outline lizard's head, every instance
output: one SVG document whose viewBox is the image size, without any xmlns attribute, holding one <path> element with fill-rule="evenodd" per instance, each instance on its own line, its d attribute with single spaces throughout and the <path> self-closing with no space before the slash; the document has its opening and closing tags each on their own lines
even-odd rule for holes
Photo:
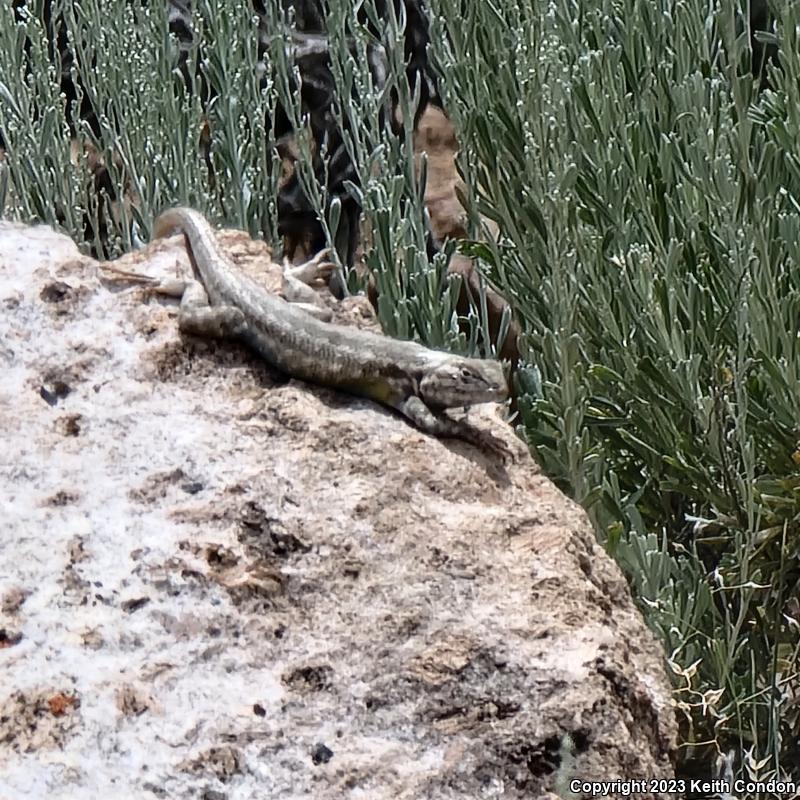
<svg viewBox="0 0 800 800">
<path fill-rule="evenodd" d="M 420 387 L 422 398 L 428 405 L 446 408 L 465 406 L 488 402 L 503 402 L 508 396 L 508 384 L 504 370 L 500 362 L 486 359 L 476 359 L 451 356 L 430 370 L 421 380 Z"/>
</svg>

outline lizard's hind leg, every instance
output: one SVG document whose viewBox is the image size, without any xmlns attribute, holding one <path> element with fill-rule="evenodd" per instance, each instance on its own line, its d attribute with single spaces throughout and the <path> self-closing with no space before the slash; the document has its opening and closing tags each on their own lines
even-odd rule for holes
<svg viewBox="0 0 800 800">
<path fill-rule="evenodd" d="M 329 280 L 330 272 L 335 268 L 333 264 L 324 260 L 329 251 L 323 250 L 312 259 L 300 265 L 291 265 L 284 259 L 282 294 L 286 300 L 317 319 L 329 322 L 332 318 L 332 312 L 323 302 L 316 291 L 310 285 L 320 279 Z"/>
<path fill-rule="evenodd" d="M 199 281 L 192 279 L 166 279 L 153 289 L 157 293 L 169 296 L 180 297 L 179 326 L 180 331 L 185 334 L 206 337 L 221 338 L 236 337 L 246 330 L 246 320 L 241 310 L 233 306 L 211 306 L 205 289 Z"/>
<path fill-rule="evenodd" d="M 312 258 L 302 264 L 292 265 L 288 263 L 288 259 L 284 259 L 283 270 L 285 279 L 295 279 L 301 283 L 309 286 L 319 280 L 328 282 L 332 273 L 336 268 L 335 264 L 327 259 L 330 253 L 330 249 L 323 249 Z"/>
<path fill-rule="evenodd" d="M 214 306 L 210 305 L 206 290 L 200 282 L 192 280 L 187 283 L 181 299 L 179 321 L 179 328 L 182 333 L 193 335 L 220 338 L 235 337 L 241 335 L 247 328 L 245 316 L 239 308 L 228 305 Z"/>
</svg>

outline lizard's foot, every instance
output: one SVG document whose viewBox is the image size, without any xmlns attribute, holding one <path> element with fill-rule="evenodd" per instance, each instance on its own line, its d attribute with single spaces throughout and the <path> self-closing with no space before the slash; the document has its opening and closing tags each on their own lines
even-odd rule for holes
<svg viewBox="0 0 800 800">
<path fill-rule="evenodd" d="M 126 270 L 116 267 L 112 264 L 104 263 L 100 263 L 99 268 L 105 281 L 111 282 L 130 283 L 142 285 L 153 291 L 157 291 L 160 284 L 159 279 L 142 273 Z"/>
<path fill-rule="evenodd" d="M 287 279 L 294 279 L 309 286 L 318 280 L 322 280 L 328 284 L 331 275 L 337 266 L 327 258 L 330 254 L 330 249 L 327 248 L 322 250 L 311 259 L 299 265 L 290 265 L 286 259 L 284 261 L 284 274 Z"/>
<path fill-rule="evenodd" d="M 292 266 L 284 258 L 282 295 L 289 302 L 314 317 L 326 322 L 332 320 L 332 312 L 324 303 L 316 290 L 311 286 L 319 277 L 329 281 L 331 272 L 336 268 L 331 262 L 322 261 L 329 251 L 324 249 L 312 259 L 304 264 Z"/>
<path fill-rule="evenodd" d="M 467 442 L 483 451 L 499 455 L 504 463 L 514 462 L 514 453 L 511 447 L 503 440 L 489 432 L 472 424 L 466 419 L 455 419 L 444 413 L 435 413 L 418 397 L 413 395 L 393 406 L 411 420 L 419 429 L 434 436 L 446 438 L 457 438 Z"/>
<path fill-rule="evenodd" d="M 516 454 L 513 448 L 503 439 L 495 435 L 488 431 L 470 425 L 459 432 L 458 437 L 477 447 L 482 451 L 493 454 L 499 457 L 504 464 L 516 463 Z"/>
</svg>

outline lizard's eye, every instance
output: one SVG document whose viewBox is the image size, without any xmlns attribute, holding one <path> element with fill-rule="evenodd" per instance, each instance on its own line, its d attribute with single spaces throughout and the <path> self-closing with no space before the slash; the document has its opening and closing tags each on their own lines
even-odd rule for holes
<svg viewBox="0 0 800 800">
<path fill-rule="evenodd" d="M 468 380 L 472 378 L 472 372 L 467 368 L 465 367 L 460 370 L 460 377 L 465 380 Z"/>
</svg>

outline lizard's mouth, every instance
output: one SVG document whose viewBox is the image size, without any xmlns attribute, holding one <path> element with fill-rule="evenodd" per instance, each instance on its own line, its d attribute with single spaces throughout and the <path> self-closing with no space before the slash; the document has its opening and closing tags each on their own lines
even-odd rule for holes
<svg viewBox="0 0 800 800">
<path fill-rule="evenodd" d="M 509 388 L 507 384 L 499 384 L 491 388 L 491 390 L 493 397 L 496 401 L 501 402 L 508 399 L 510 393 Z"/>
<path fill-rule="evenodd" d="M 509 394 L 507 388 L 498 386 L 499 387 L 493 387 L 487 390 L 483 396 L 483 399 L 479 402 L 503 402 L 508 399 Z M 474 399 L 471 403 L 475 403 Z"/>
</svg>

